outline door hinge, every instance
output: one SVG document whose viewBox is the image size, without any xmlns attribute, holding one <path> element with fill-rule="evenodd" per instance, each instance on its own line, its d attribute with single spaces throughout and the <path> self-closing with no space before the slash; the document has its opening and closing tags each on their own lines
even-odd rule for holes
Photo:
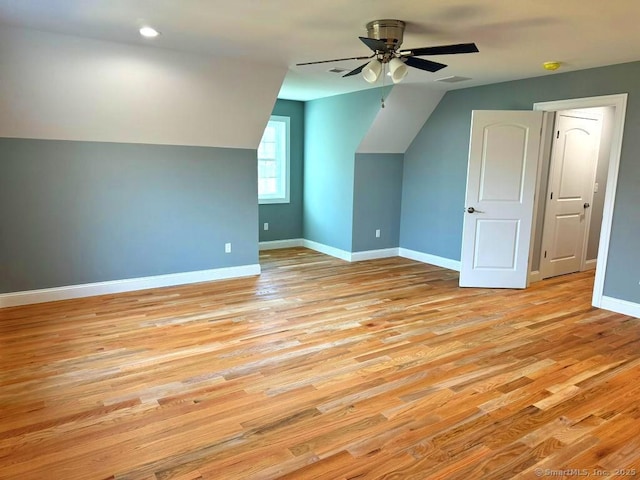
<svg viewBox="0 0 640 480">
<path fill-rule="evenodd" d="M 546 260 L 547 256 L 547 251 L 545 251 L 544 253 L 544 257 Z"/>
<path fill-rule="evenodd" d="M 558 129 L 556 138 L 559 139 L 559 133 L 560 133 Z"/>
<path fill-rule="evenodd" d="M 550 197 L 551 201 L 553 198 L 553 192 L 551 192 Z"/>
</svg>

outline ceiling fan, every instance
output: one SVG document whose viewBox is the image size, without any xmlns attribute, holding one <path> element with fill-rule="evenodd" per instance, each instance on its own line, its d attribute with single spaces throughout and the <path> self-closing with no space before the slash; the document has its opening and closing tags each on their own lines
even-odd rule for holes
<svg viewBox="0 0 640 480">
<path fill-rule="evenodd" d="M 392 81 L 397 84 L 406 76 L 408 66 L 431 72 L 435 72 L 447 66 L 441 63 L 419 58 L 421 56 L 471 53 L 480 52 L 474 43 L 456 44 L 400 50 L 406 23 L 400 20 L 386 19 L 370 21 L 366 26 L 368 37 L 359 37 L 362 42 L 374 52 L 372 55 L 302 63 L 296 65 L 300 66 L 351 60 L 369 60 L 368 62 L 346 73 L 343 77 L 348 77 L 362 73 L 365 80 L 370 83 L 376 83 L 387 63 Z"/>
</svg>

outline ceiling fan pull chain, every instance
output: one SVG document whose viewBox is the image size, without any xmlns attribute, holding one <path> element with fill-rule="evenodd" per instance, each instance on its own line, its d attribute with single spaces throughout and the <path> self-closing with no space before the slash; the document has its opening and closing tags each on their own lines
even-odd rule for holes
<svg viewBox="0 0 640 480">
<path fill-rule="evenodd" d="M 386 76 L 386 65 L 387 67 L 386 61 L 384 64 L 383 62 L 382 80 L 381 102 L 381 108 L 385 108 L 384 97 L 385 78 Z"/>
</svg>

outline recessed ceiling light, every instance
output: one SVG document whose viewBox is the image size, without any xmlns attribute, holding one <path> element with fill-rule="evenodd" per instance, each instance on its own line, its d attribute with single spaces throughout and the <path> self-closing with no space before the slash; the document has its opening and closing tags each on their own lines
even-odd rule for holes
<svg viewBox="0 0 640 480">
<path fill-rule="evenodd" d="M 156 30 L 153 28 L 148 26 L 144 26 L 139 29 L 139 33 L 144 37 L 148 38 L 152 38 L 157 37 L 160 33 Z"/>
</svg>

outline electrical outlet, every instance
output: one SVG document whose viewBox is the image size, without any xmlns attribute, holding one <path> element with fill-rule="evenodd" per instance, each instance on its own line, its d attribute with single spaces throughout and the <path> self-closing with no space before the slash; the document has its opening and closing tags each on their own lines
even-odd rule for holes
<svg viewBox="0 0 640 480">
<path fill-rule="evenodd" d="M 269 229 L 269 223 L 265 222 L 263 226 L 263 229 L 266 231 L 270 230 Z"/>
<path fill-rule="evenodd" d="M 375 233 L 375 237 L 378 238 L 380 238 L 381 232 L 381 230 L 380 229 L 376 229 Z"/>
<path fill-rule="evenodd" d="M 599 184 L 596 182 L 594 185 L 594 193 L 598 193 L 599 188 Z"/>
<path fill-rule="evenodd" d="M 231 243 L 225 243 L 225 253 L 231 253 L 232 249 L 232 247 Z"/>
</svg>

